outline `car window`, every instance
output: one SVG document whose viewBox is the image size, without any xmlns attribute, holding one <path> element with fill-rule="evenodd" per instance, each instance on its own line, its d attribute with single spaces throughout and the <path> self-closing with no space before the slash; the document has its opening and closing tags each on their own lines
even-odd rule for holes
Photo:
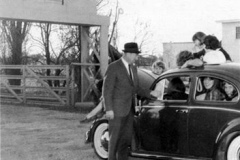
<svg viewBox="0 0 240 160">
<path fill-rule="evenodd" d="M 236 88 L 232 83 L 215 77 L 207 76 L 200 76 L 202 77 L 198 77 L 197 82 L 196 90 L 195 99 L 201 101 L 224 101 L 235 102 L 238 100 L 239 96 L 238 92 Z"/>
<path fill-rule="evenodd" d="M 190 78 L 187 76 L 173 76 L 175 77 L 171 77 L 165 78 L 161 80 L 157 83 L 156 84 L 154 90 L 159 92 L 157 93 L 159 93 L 157 98 L 160 100 L 186 100 L 188 99 L 190 82 Z"/>
</svg>

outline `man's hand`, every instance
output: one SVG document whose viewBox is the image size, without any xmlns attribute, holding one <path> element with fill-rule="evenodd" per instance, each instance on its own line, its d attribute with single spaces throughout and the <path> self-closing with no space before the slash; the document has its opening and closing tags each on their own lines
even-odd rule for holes
<svg viewBox="0 0 240 160">
<path fill-rule="evenodd" d="M 110 111 L 106 111 L 106 117 L 109 121 L 110 120 L 114 119 L 114 113 L 111 109 Z"/>
</svg>

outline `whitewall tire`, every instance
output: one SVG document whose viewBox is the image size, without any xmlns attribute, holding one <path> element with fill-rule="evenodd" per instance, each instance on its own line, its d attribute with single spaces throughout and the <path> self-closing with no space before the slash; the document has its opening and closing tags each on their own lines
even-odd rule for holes
<svg viewBox="0 0 240 160">
<path fill-rule="evenodd" d="M 107 122 L 103 122 L 99 124 L 98 125 L 95 130 L 93 136 L 93 145 L 95 152 L 98 156 L 99 157 L 102 159 L 107 159 L 108 157 L 108 150 L 107 148 L 109 140 L 108 124 Z"/>
<path fill-rule="evenodd" d="M 240 160 L 240 136 L 238 136 L 232 140 L 227 150 L 227 160 Z"/>
</svg>

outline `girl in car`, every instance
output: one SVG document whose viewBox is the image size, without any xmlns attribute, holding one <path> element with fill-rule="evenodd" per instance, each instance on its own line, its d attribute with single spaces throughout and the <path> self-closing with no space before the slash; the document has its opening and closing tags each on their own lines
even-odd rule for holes
<svg viewBox="0 0 240 160">
<path fill-rule="evenodd" d="M 202 59 L 200 58 L 204 56 L 206 52 L 204 48 L 205 47 L 204 44 L 204 39 L 205 39 L 207 35 L 205 33 L 201 32 L 197 32 L 193 35 L 192 40 L 195 46 L 195 50 L 198 52 L 194 53 L 193 52 L 193 57 L 195 58 Z M 232 61 L 230 55 L 221 47 L 221 43 L 219 41 L 219 47 L 218 45 L 219 50 L 223 53 L 227 61 L 230 61 L 228 62 Z"/>
<path fill-rule="evenodd" d="M 215 36 L 209 35 L 205 37 L 204 36 L 203 44 L 205 53 L 204 51 L 204 53 L 200 58 L 196 58 L 188 60 L 181 68 L 192 67 L 201 67 L 204 63 L 209 64 L 218 64 L 227 62 L 227 61 L 226 57 L 221 49 L 221 46 L 219 41 Z M 196 57 L 195 55 L 194 57 Z"/>
<path fill-rule="evenodd" d="M 215 101 L 220 100 L 222 99 L 222 95 L 219 89 L 218 88 L 219 81 L 216 79 L 209 77 L 204 77 L 203 81 L 203 85 L 204 89 L 203 92 L 202 92 L 198 95 L 196 97 L 197 100 L 206 100 Z M 201 81 L 198 82 L 201 83 Z"/>
<path fill-rule="evenodd" d="M 236 89 L 232 84 L 225 82 L 224 84 L 224 88 L 225 94 L 226 92 L 225 99 L 223 100 L 228 101 L 237 101 L 238 97 L 238 94 Z"/>
<path fill-rule="evenodd" d="M 176 57 L 176 63 L 179 69 L 180 68 L 186 63 L 184 62 L 187 62 L 188 60 L 192 60 L 193 58 L 193 56 L 191 52 L 187 50 L 184 50 L 180 52 Z"/>
</svg>

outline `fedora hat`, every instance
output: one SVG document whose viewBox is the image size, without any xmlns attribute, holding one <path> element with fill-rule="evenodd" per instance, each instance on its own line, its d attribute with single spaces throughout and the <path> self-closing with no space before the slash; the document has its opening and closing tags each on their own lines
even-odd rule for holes
<svg viewBox="0 0 240 160">
<path fill-rule="evenodd" d="M 137 43 L 131 42 L 130 43 L 126 43 L 124 46 L 124 48 L 123 52 L 125 52 L 126 54 L 126 52 L 139 54 L 140 53 L 141 53 L 138 48 L 138 47 Z"/>
</svg>

